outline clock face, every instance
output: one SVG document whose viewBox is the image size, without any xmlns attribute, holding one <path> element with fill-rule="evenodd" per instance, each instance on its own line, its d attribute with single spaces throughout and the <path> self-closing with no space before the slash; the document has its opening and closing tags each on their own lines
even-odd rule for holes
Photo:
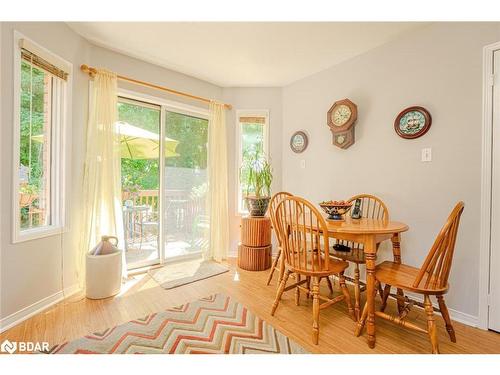
<svg viewBox="0 0 500 375">
<path fill-rule="evenodd" d="M 335 126 L 342 126 L 348 122 L 351 117 L 352 113 L 350 107 L 344 104 L 341 104 L 332 114 L 332 121 Z"/>
<path fill-rule="evenodd" d="M 290 146 L 293 152 L 300 153 L 302 152 L 306 149 L 308 142 L 308 141 L 307 137 L 305 133 L 301 131 L 300 131 L 293 134 L 290 141 Z"/>
</svg>

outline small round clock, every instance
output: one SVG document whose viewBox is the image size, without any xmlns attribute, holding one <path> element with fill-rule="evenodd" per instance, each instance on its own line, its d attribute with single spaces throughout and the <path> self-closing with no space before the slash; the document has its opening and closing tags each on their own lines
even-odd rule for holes
<svg viewBox="0 0 500 375">
<path fill-rule="evenodd" d="M 292 136 L 290 140 L 290 146 L 293 152 L 297 153 L 301 153 L 307 148 L 308 144 L 308 138 L 305 132 L 303 131 L 296 131 Z"/>
</svg>

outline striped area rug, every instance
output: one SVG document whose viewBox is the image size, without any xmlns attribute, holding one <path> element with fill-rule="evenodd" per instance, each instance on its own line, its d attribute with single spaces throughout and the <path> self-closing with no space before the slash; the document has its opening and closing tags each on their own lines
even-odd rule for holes
<svg viewBox="0 0 500 375">
<path fill-rule="evenodd" d="M 292 354 L 307 353 L 303 348 L 229 296 L 217 294 L 205 298 L 160 312 L 99 332 L 88 335 L 76 340 L 58 345 L 50 349 L 49 353 L 82 354 L 180 354 L 259 354 Z"/>
</svg>

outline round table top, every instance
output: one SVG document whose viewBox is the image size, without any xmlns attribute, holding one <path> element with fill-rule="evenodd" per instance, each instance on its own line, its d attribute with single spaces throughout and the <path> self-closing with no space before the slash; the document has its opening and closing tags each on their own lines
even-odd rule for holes
<svg viewBox="0 0 500 375">
<path fill-rule="evenodd" d="M 356 220 L 346 216 L 345 221 L 326 220 L 329 233 L 340 233 L 363 234 L 390 234 L 404 232 L 409 229 L 408 225 L 401 222 L 389 221 L 378 219 L 363 218 Z"/>
</svg>

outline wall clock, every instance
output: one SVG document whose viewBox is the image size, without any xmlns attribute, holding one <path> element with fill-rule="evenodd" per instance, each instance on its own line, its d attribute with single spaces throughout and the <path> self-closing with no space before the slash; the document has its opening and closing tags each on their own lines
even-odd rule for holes
<svg viewBox="0 0 500 375">
<path fill-rule="evenodd" d="M 432 121 L 431 115 L 424 107 L 414 106 L 405 109 L 398 115 L 394 123 L 394 127 L 397 134 L 403 138 L 408 139 L 412 139 L 420 137 L 428 131 L 431 125 Z"/>
<path fill-rule="evenodd" d="M 308 144 L 308 138 L 305 132 L 303 131 L 296 131 L 292 136 L 290 140 L 290 146 L 293 152 L 297 153 L 301 153 L 307 148 Z"/>
<path fill-rule="evenodd" d="M 354 143 L 355 139 L 354 126 L 357 119 L 357 105 L 348 99 L 343 99 L 334 103 L 327 114 L 327 122 L 333 137 L 332 141 L 334 145 L 343 149 L 346 149 Z"/>
</svg>

